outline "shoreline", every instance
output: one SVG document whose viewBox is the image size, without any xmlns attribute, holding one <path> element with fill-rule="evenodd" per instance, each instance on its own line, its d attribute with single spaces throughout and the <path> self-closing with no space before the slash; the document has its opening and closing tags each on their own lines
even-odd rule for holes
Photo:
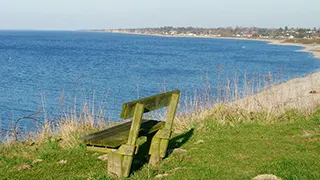
<svg viewBox="0 0 320 180">
<path fill-rule="evenodd" d="M 116 33 L 123 34 L 142 35 L 151 36 L 166 37 L 170 38 L 171 37 L 175 38 L 173 37 L 194 38 L 198 38 L 217 39 L 223 39 L 240 40 L 259 41 L 267 42 L 269 44 L 273 45 L 292 46 L 296 46 L 304 48 L 300 50 L 297 50 L 297 52 L 307 52 L 312 53 L 313 57 L 319 59 L 320 61 L 320 44 L 310 44 L 294 43 L 290 43 L 282 42 L 285 40 L 273 39 L 267 39 L 251 38 L 231 37 L 210 36 L 197 36 L 177 35 L 169 35 L 155 34 L 135 33 L 119 31 L 112 32 L 104 31 L 106 33 Z"/>
<path fill-rule="evenodd" d="M 226 104 L 235 107 L 241 107 L 246 109 L 250 111 L 259 111 L 256 107 L 262 108 L 269 111 L 280 111 L 284 109 L 292 108 L 296 108 L 299 110 L 307 110 L 307 112 L 311 112 L 319 106 L 320 102 L 320 70 L 312 72 L 302 77 L 297 77 L 272 86 L 259 92 Z M 266 42 L 271 45 L 292 46 L 296 46 L 304 48 L 295 51 L 299 52 L 307 52 L 312 54 L 314 58 L 320 59 L 320 44 L 287 43 L 283 42 L 285 40 L 269 39 L 257 39 L 249 38 L 227 37 L 193 36 L 176 36 L 156 34 L 146 34 L 123 32 L 109 32 L 114 33 L 131 34 L 152 36 L 169 37 L 176 37 L 199 38 L 206 38 L 242 40 L 262 41 Z"/>
<path fill-rule="evenodd" d="M 293 43 L 287 43 L 282 41 L 284 40 L 267 40 L 268 44 L 274 45 L 291 46 L 296 46 L 303 47 L 303 49 L 299 50 L 296 51 L 299 52 L 307 52 L 312 53 L 313 57 L 319 59 L 320 61 L 320 44 L 309 44 Z"/>
</svg>

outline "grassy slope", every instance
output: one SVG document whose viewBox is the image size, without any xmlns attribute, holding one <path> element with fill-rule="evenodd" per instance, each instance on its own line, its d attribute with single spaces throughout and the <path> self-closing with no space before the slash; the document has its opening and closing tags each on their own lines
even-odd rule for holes
<svg viewBox="0 0 320 180">
<path fill-rule="evenodd" d="M 264 125 L 253 123 L 236 124 L 235 126 L 222 126 L 218 125 L 211 120 L 204 121 L 206 130 L 198 131 L 194 129 L 174 137 L 170 144 L 171 148 L 175 148 L 179 147 L 187 150 L 187 152 L 170 154 L 161 164 L 160 168 L 154 169 L 145 164 L 141 169 L 137 170 L 131 174 L 130 179 L 152 179 L 158 174 L 169 174 L 162 179 L 250 179 L 256 175 L 268 173 L 276 175 L 284 179 L 320 179 L 320 110 L 309 119 L 306 119 L 302 116 L 296 114 L 290 115 L 291 123 L 281 123 L 270 125 Z M 54 141 L 49 141 L 43 145 L 29 145 L 17 144 L 13 147 L 7 148 L 0 146 L 0 169 L 1 179 L 108 179 L 106 168 L 107 162 L 97 158 L 100 154 L 92 152 L 87 152 L 83 146 L 79 146 L 69 149 L 61 149 L 58 142 Z M 28 164 L 33 166 L 29 169 L 19 171 L 15 168 L 23 164 Z M 42 159 L 44 162 L 32 163 L 34 159 Z M 61 160 L 67 160 L 66 164 L 57 163 Z M 204 143 L 196 143 L 202 139 Z M 136 160 L 136 164 L 142 163 Z"/>
<path fill-rule="evenodd" d="M 320 44 L 320 39 L 309 39 L 298 38 L 294 39 L 287 39 L 283 42 L 288 43 L 294 43 L 309 44 L 315 44 L 313 43 L 318 44 Z"/>
</svg>

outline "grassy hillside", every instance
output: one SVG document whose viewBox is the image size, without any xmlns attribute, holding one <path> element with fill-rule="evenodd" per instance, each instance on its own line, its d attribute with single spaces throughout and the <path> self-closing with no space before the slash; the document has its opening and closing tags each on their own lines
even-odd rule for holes
<svg viewBox="0 0 320 180">
<path fill-rule="evenodd" d="M 287 39 L 284 41 L 282 42 L 287 43 L 294 43 L 309 44 L 320 44 L 320 39 L 305 39 L 299 38 L 301 39 L 296 38 L 294 39 Z"/>
<path fill-rule="evenodd" d="M 264 116 L 259 113 L 249 113 L 253 121 L 234 121 L 238 114 L 230 114 L 224 117 L 225 121 L 234 122 L 224 124 L 218 123 L 218 116 L 209 116 L 200 121 L 196 121 L 182 132 L 175 135 L 170 142 L 169 153 L 159 168 L 153 169 L 145 163 L 144 151 L 140 151 L 133 165 L 133 171 L 129 179 L 154 179 L 158 175 L 162 175 L 162 179 L 250 179 L 260 174 L 273 174 L 283 179 L 320 179 L 320 109 L 309 116 L 290 110 L 275 116 L 273 123 L 264 123 Z M 71 146 L 64 146 L 65 140 L 60 137 L 48 137 L 42 142 L 32 142 L 1 144 L 0 149 L 0 169 L 1 179 L 111 179 L 107 174 L 107 162 L 99 159 L 102 154 L 86 151 L 84 146 L 80 145 L 76 142 Z"/>
</svg>

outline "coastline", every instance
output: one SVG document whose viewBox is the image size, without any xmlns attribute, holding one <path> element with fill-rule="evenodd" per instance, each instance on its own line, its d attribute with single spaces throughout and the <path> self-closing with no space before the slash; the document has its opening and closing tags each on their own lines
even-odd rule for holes
<svg viewBox="0 0 320 180">
<path fill-rule="evenodd" d="M 311 112 L 319 106 L 320 102 L 320 69 L 319 71 L 313 72 L 303 77 L 294 78 L 292 79 L 263 90 L 257 93 L 226 104 L 235 107 L 241 107 L 246 109 L 250 111 L 257 111 L 262 108 L 269 111 L 280 111 L 286 109 L 296 108 L 300 110 L 306 110 Z M 239 38 L 237 37 L 223 37 L 201 36 L 178 36 L 155 34 L 143 34 L 139 33 L 119 32 L 110 32 L 113 33 L 132 34 L 153 36 L 170 37 L 204 38 L 227 39 L 245 40 L 260 41 L 268 42 L 267 43 L 272 45 L 293 46 L 298 46 L 304 48 L 296 51 L 301 52 L 307 52 L 312 53 L 313 57 L 320 60 L 320 44 L 310 44 L 292 43 L 288 43 L 282 42 L 285 40 L 269 39 Z"/>
<path fill-rule="evenodd" d="M 299 46 L 304 48 L 300 50 L 296 50 L 299 52 L 308 52 L 312 53 L 313 57 L 319 59 L 320 59 L 320 44 L 309 44 L 293 43 L 287 43 L 282 41 L 284 40 L 265 40 L 269 43 L 268 44 L 276 45 L 291 46 Z"/>
<path fill-rule="evenodd" d="M 269 44 L 273 45 L 292 46 L 298 46 L 304 48 L 300 50 L 296 50 L 299 52 L 307 52 L 312 53 L 313 57 L 319 59 L 320 61 L 320 44 L 310 44 L 294 43 L 290 43 L 282 42 L 285 40 L 273 39 L 267 39 L 251 38 L 231 37 L 211 36 L 200 36 L 176 35 L 169 35 L 157 34 L 135 33 L 120 31 L 112 31 L 114 32 L 108 31 L 104 31 L 107 33 L 116 33 L 123 34 L 142 35 L 150 36 L 169 37 L 178 37 L 191 38 L 195 38 L 222 39 L 240 40 L 259 41 L 263 41 L 268 43 Z"/>
</svg>

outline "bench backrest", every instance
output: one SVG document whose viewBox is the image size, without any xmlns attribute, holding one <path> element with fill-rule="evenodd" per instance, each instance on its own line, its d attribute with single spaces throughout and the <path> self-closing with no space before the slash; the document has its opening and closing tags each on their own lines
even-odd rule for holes
<svg viewBox="0 0 320 180">
<path fill-rule="evenodd" d="M 132 118 L 132 120 L 128 138 L 126 144 L 121 145 L 117 151 L 117 155 L 113 155 L 113 153 L 109 153 L 108 157 L 115 160 L 112 161 L 112 163 L 108 163 L 108 168 L 112 169 L 111 172 L 115 172 L 115 174 L 128 176 L 129 175 L 132 162 L 133 154 L 136 149 L 136 141 L 138 137 L 142 121 L 143 114 L 164 107 L 168 106 L 167 111 L 165 125 L 158 130 L 153 136 L 150 147 L 150 157 L 153 165 L 166 153 L 169 140 L 172 133 L 173 121 L 175 116 L 176 110 L 179 100 L 180 94 L 180 90 L 175 90 L 168 92 L 152 96 L 123 104 L 123 107 L 121 117 L 123 119 Z"/>
<path fill-rule="evenodd" d="M 126 145 L 131 147 L 135 146 L 137 137 L 138 137 L 139 132 L 142 120 L 143 113 L 148 112 L 164 107 L 168 106 L 167 113 L 166 121 L 164 127 L 165 130 L 171 134 L 173 122 L 175 116 L 176 110 L 179 100 L 180 95 L 180 91 L 179 90 L 176 90 L 172 91 L 145 98 L 123 104 L 122 115 L 121 113 L 121 118 L 125 119 L 133 117 L 133 118 L 130 129 L 128 140 L 126 144 Z"/>
<path fill-rule="evenodd" d="M 175 109 L 176 107 L 171 107 L 172 105 L 174 106 L 174 103 L 177 103 L 179 100 L 180 91 L 179 90 L 176 90 L 172 91 L 156 95 L 145 98 L 140 99 L 135 101 L 124 103 L 122 109 L 121 118 L 124 119 L 130 118 L 134 116 L 135 106 L 138 104 L 143 104 L 144 106 L 144 113 L 152 111 L 168 106 L 171 106 L 168 108 L 173 108 Z"/>
</svg>

